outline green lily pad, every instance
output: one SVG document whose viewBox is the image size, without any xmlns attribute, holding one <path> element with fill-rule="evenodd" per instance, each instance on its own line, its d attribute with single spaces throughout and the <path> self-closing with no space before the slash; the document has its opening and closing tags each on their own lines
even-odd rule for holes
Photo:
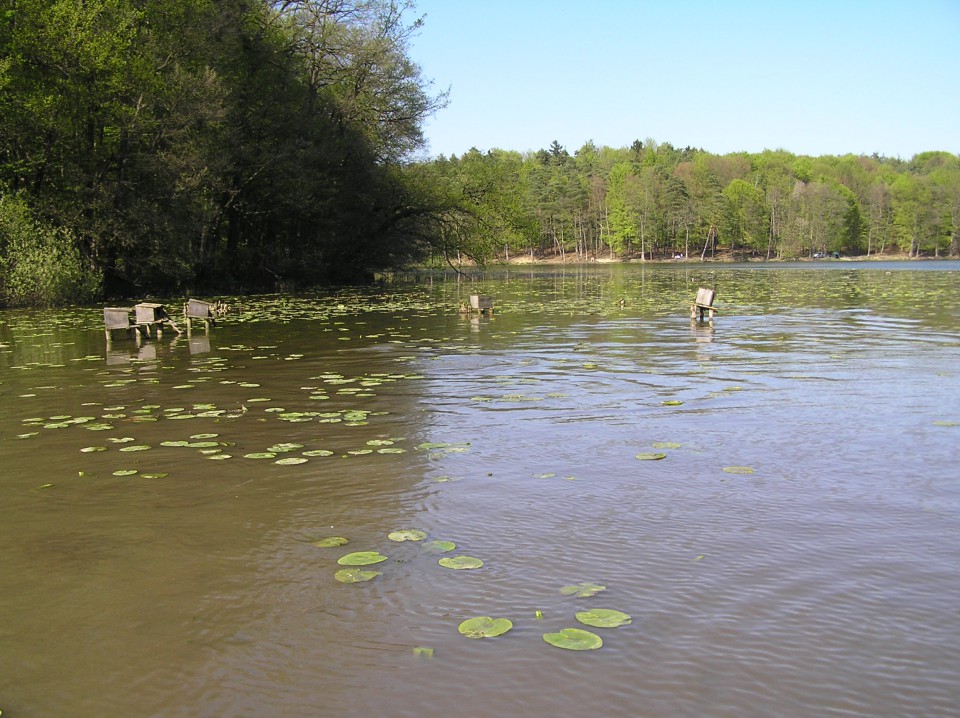
<svg viewBox="0 0 960 718">
<path fill-rule="evenodd" d="M 151 449 L 150 445 L 132 445 L 128 446 L 120 447 L 119 451 L 124 452 L 132 452 L 145 451 Z"/>
<path fill-rule="evenodd" d="M 551 645 L 568 650 L 593 650 L 602 647 L 603 643 L 601 637 L 591 632 L 580 629 L 572 628 L 567 628 L 555 633 L 549 633 L 543 634 L 544 641 Z"/>
<path fill-rule="evenodd" d="M 446 557 L 439 559 L 438 564 L 444 567 L 457 570 L 463 570 L 480 568 L 484 565 L 483 561 L 474 557 L 464 556 L 458 556 L 454 557 Z"/>
<path fill-rule="evenodd" d="M 127 469 L 123 470 L 118 470 L 113 472 L 114 476 L 122 477 L 135 475 L 139 472 L 136 470 Z"/>
<path fill-rule="evenodd" d="M 276 454 L 269 452 L 253 452 L 253 453 L 244 454 L 244 458 L 255 459 L 272 459 L 276 457 Z"/>
<path fill-rule="evenodd" d="M 458 631 L 465 636 L 469 638 L 486 638 L 499 636 L 507 632 L 512 629 L 513 623 L 509 619 L 501 618 L 494 619 L 494 618 L 483 616 L 465 620 L 459 624 Z"/>
<path fill-rule="evenodd" d="M 274 462 L 275 464 L 280 465 L 296 465 L 305 463 L 309 462 L 307 458 L 299 457 L 287 457 L 289 458 L 280 459 Z"/>
<path fill-rule="evenodd" d="M 343 556 L 338 560 L 338 564 L 350 566 L 359 566 L 375 564 L 385 561 L 389 558 L 375 551 L 362 551 L 360 552 L 354 552 Z"/>
<path fill-rule="evenodd" d="M 583 624 L 595 627 L 603 627 L 610 628 L 630 624 L 632 620 L 631 616 L 618 610 L 597 608 L 589 611 L 583 611 L 575 613 L 575 618 Z"/>
<path fill-rule="evenodd" d="M 357 568 L 340 569 L 333 575 L 336 580 L 343 583 L 355 583 L 368 581 L 378 576 L 382 575 L 382 572 Z"/>
<path fill-rule="evenodd" d="M 727 473 L 734 474 L 754 474 L 754 469 L 750 467 L 746 466 L 729 466 L 727 467 L 723 467 L 723 471 Z"/>
<path fill-rule="evenodd" d="M 667 400 L 661 402 L 661 405 L 666 406 L 678 406 L 683 404 L 683 402 L 679 400 Z"/>
<path fill-rule="evenodd" d="M 317 450 L 311 450 L 302 452 L 303 456 L 314 457 L 324 457 L 333 456 L 335 452 L 328 450 L 319 449 Z"/>
<path fill-rule="evenodd" d="M 660 460 L 666 457 L 666 453 L 649 453 L 643 452 L 636 454 L 635 458 L 639 460 Z"/>
<path fill-rule="evenodd" d="M 675 442 L 657 441 L 659 442 L 654 442 L 650 445 L 656 449 L 679 449 L 682 445 L 679 443 Z"/>
<path fill-rule="evenodd" d="M 434 649 L 429 647 L 416 646 L 412 648 L 414 655 L 427 657 L 428 658 L 432 658 L 434 655 Z"/>
<path fill-rule="evenodd" d="M 189 446 L 190 442 L 182 440 L 178 440 L 174 441 L 163 441 L 159 444 L 164 447 L 184 447 Z"/>
<path fill-rule="evenodd" d="M 331 547 L 335 547 L 347 544 L 348 542 L 348 538 L 337 536 L 331 536 L 311 542 L 313 546 L 321 548 Z"/>
<path fill-rule="evenodd" d="M 288 452 L 303 448 L 303 444 L 293 443 L 279 443 L 267 448 L 267 452 L 280 453 Z"/>
<path fill-rule="evenodd" d="M 168 472 L 153 472 L 151 473 L 145 473 L 141 474 L 141 478 L 151 479 L 155 479 L 164 478 L 168 476 Z"/>
<path fill-rule="evenodd" d="M 388 539 L 398 542 L 411 541 L 421 541 L 426 538 L 427 534 L 421 530 L 411 529 L 393 531 L 387 535 Z"/>
<path fill-rule="evenodd" d="M 445 553 L 453 550 L 457 547 L 454 542 L 446 540 L 434 540 L 423 543 L 423 548 L 426 550 L 438 553 Z"/>
<path fill-rule="evenodd" d="M 560 589 L 560 593 L 564 595 L 573 595 L 577 597 L 590 597 L 595 595 L 600 592 L 604 591 L 608 587 L 588 582 L 582 582 L 574 586 L 566 586 Z"/>
<path fill-rule="evenodd" d="M 89 446 L 80 449 L 81 452 L 86 453 L 99 452 L 106 451 L 108 447 L 102 446 Z"/>
</svg>

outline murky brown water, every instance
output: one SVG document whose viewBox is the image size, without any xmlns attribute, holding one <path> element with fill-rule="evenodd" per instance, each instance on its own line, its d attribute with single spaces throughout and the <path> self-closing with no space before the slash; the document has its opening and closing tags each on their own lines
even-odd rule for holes
<svg viewBox="0 0 960 718">
<path fill-rule="evenodd" d="M 121 340 L 105 355 L 98 310 L 0 313 L 0 708 L 5 718 L 242 716 L 451 718 L 481 716 L 959 716 L 960 689 L 960 264 L 857 265 L 845 263 L 801 268 L 612 266 L 490 273 L 474 284 L 437 280 L 387 290 L 251 302 L 210 334 L 156 342 L 141 350 Z M 548 646 L 541 634 L 578 626 L 574 613 L 599 606 L 629 612 L 630 626 L 592 629 L 605 640 L 601 650 L 574 652 Z M 388 541 L 387 532 L 415 527 L 486 563 L 478 570 L 449 571 L 417 543 Z M 334 580 L 340 555 L 370 549 L 389 555 L 373 581 L 349 585 Z M 686 306 L 699 284 L 717 285 L 721 313 L 713 327 L 691 326 Z M 462 619 L 483 615 L 511 618 L 514 630 L 496 639 L 470 640 L 456 631 Z M 497 298 L 493 318 L 461 318 L 451 308 L 478 289 Z M 590 599 L 562 595 L 559 589 L 584 581 L 608 587 Z M 335 534 L 350 539 L 348 547 L 316 548 L 310 541 Z M 280 443 L 301 444 L 270 459 L 244 458 Z M 667 453 L 662 461 L 637 461 L 638 452 Z M 289 456 L 309 459 L 295 466 L 273 463 Z"/>
</svg>

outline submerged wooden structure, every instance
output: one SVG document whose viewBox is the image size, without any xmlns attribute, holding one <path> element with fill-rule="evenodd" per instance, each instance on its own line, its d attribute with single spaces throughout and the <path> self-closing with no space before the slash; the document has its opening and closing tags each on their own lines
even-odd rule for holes
<svg viewBox="0 0 960 718">
<path fill-rule="evenodd" d="M 715 290 L 707 288 L 700 287 L 694 301 L 691 305 L 691 319 L 697 319 L 699 313 L 699 320 L 703 322 L 706 314 L 711 322 L 717 309 L 713 305 L 716 295 Z"/>
</svg>

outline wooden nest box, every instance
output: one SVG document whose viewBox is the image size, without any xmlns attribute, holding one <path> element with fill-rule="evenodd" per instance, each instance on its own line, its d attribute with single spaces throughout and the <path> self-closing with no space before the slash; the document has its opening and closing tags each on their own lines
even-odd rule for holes
<svg viewBox="0 0 960 718">
<path fill-rule="evenodd" d="M 472 294 L 470 297 L 470 307 L 472 311 L 483 313 L 492 313 L 494 306 L 493 297 L 476 294 Z"/>
<path fill-rule="evenodd" d="M 715 298 L 715 290 L 707 288 L 699 287 L 694 303 L 691 304 L 691 319 L 697 319 L 699 313 L 699 320 L 703 321 L 706 314 L 712 322 L 714 314 L 717 310 L 713 305 Z"/>
<path fill-rule="evenodd" d="M 198 320 L 204 322 L 204 328 L 208 331 L 211 324 L 215 324 L 215 320 L 218 310 L 218 305 L 206 301 L 190 298 L 184 306 L 184 315 L 186 320 L 188 331 L 192 329 L 192 320 Z"/>
</svg>

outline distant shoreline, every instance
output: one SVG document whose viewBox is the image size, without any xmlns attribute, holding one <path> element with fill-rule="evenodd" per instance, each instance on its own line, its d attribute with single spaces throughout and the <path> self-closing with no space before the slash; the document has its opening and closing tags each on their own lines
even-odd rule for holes
<svg viewBox="0 0 960 718">
<path fill-rule="evenodd" d="M 817 263 L 829 263 L 859 261 L 865 262 L 896 261 L 911 262 L 960 260 L 960 257 L 943 256 L 937 257 L 911 257 L 903 253 L 841 256 L 839 259 L 830 257 L 818 258 L 805 257 L 768 259 L 764 257 L 733 255 L 726 254 L 719 256 L 701 258 L 697 255 L 681 259 L 668 258 L 642 259 L 638 256 L 618 257 L 605 256 L 584 258 L 573 253 L 567 253 L 563 256 L 553 255 L 532 257 L 528 254 L 519 254 L 506 259 L 501 257 L 489 262 L 486 266 L 551 265 L 574 264 L 615 264 L 619 263 L 646 264 L 689 264 L 712 263 L 783 263 L 794 262 Z M 465 260 L 458 265 L 453 266 L 473 267 L 477 266 L 473 261 Z"/>
</svg>

